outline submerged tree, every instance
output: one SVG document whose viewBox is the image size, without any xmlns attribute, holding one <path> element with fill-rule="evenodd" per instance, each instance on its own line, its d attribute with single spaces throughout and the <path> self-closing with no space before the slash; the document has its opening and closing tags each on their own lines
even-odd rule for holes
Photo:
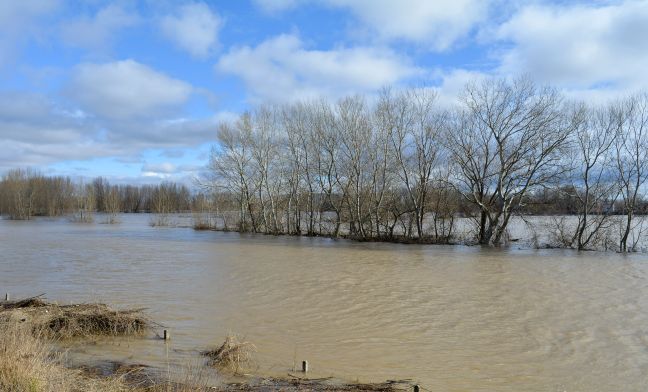
<svg viewBox="0 0 648 392">
<path fill-rule="evenodd" d="M 586 249 L 592 244 L 606 240 L 604 232 L 609 222 L 609 218 L 614 212 L 614 204 L 619 195 L 619 187 L 615 180 L 612 168 L 614 160 L 613 147 L 618 138 L 622 120 L 621 114 L 617 107 L 609 106 L 604 108 L 589 109 L 583 108 L 579 111 L 581 116 L 578 126 L 572 136 L 573 140 L 573 148 L 572 153 L 574 157 L 571 176 L 573 183 L 571 189 L 575 190 L 575 198 L 578 204 L 577 225 L 571 241 L 574 246 L 580 250 Z"/>
<path fill-rule="evenodd" d="M 521 78 L 512 81 L 489 79 L 482 82 L 468 84 L 462 98 L 463 108 L 456 116 L 452 130 L 448 135 L 447 145 L 458 173 L 453 178 L 457 191 L 479 210 L 477 219 L 479 244 L 500 244 L 504 238 L 510 220 L 523 203 L 526 194 L 537 188 L 554 182 L 564 171 L 561 161 L 561 155 L 575 122 L 565 112 L 560 95 L 555 89 L 536 85 L 527 78 Z"/>
<path fill-rule="evenodd" d="M 619 131 L 614 144 L 614 157 L 618 178 L 616 182 L 618 183 L 623 204 L 623 214 L 626 220 L 622 223 L 619 244 L 619 251 L 624 252 L 635 250 L 639 239 L 637 235 L 628 247 L 628 242 L 632 232 L 637 231 L 640 235 L 643 231 L 643 219 L 636 223 L 634 218 L 638 211 L 640 201 L 646 192 L 645 187 L 648 176 L 648 94 L 642 94 L 633 96 L 623 101 L 619 108 Z"/>
</svg>

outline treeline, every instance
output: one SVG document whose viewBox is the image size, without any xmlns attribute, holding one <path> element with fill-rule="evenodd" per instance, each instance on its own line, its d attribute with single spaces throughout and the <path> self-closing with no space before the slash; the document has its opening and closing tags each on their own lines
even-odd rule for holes
<svg viewBox="0 0 648 392">
<path fill-rule="evenodd" d="M 636 95 L 600 106 L 568 101 L 554 87 L 536 85 L 526 77 L 513 80 L 490 79 L 467 84 L 454 108 L 440 105 L 434 90 L 419 88 L 397 91 L 384 90 L 376 100 L 354 95 L 335 102 L 305 101 L 283 106 L 262 106 L 218 127 L 218 142 L 211 153 L 209 183 L 218 201 L 220 213 L 219 224 L 224 229 L 279 234 L 346 236 L 364 240 L 402 240 L 428 242 L 452 242 L 459 216 L 472 218 L 474 242 L 497 245 L 507 242 L 510 219 L 525 214 L 574 214 L 570 224 L 556 220 L 555 232 L 560 234 L 561 246 L 585 249 L 596 247 L 603 232 L 613 224 L 620 228 L 614 241 L 622 252 L 636 247 L 635 234 L 643 232 L 643 220 L 635 217 L 646 212 L 645 192 L 648 173 L 648 96 Z"/>
<path fill-rule="evenodd" d="M 129 213 L 149 212 L 160 213 L 181 212 L 191 210 L 194 204 L 201 201 L 201 197 L 192 194 L 185 185 L 166 182 L 156 185 L 111 185 L 106 179 L 99 177 L 88 183 L 79 182 L 63 176 L 47 176 L 27 170 L 15 169 L 5 174 L 0 182 L 0 213 L 11 219 L 29 219 L 35 216 L 53 216 L 72 215 L 77 219 L 83 221 L 92 220 L 92 214 L 96 212 L 106 213 L 111 217 L 120 212 Z"/>
</svg>

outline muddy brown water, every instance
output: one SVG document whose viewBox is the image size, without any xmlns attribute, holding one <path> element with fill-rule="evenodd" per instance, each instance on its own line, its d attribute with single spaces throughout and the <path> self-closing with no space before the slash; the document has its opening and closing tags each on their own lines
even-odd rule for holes
<svg viewBox="0 0 648 392">
<path fill-rule="evenodd" d="M 155 339 L 131 339 L 100 341 L 95 345 L 74 347 L 70 355 L 80 358 L 107 358 L 161 367 L 199 360 L 198 351 L 220 343 L 229 331 L 241 334 L 258 347 L 258 373 L 283 376 L 297 363 L 307 358 L 314 375 L 333 375 L 352 380 L 413 379 L 429 390 L 454 391 L 645 391 L 648 386 L 648 256 L 549 250 L 495 250 L 476 247 L 369 244 L 319 238 L 297 238 L 196 231 L 186 228 L 152 228 L 146 215 L 123 215 L 120 224 L 75 224 L 63 220 L 22 222 L 0 221 L 0 290 L 16 297 L 47 293 L 48 299 L 66 301 L 103 301 L 119 306 L 143 306 L 153 318 L 169 328 L 173 339 L 166 345 Z"/>
</svg>

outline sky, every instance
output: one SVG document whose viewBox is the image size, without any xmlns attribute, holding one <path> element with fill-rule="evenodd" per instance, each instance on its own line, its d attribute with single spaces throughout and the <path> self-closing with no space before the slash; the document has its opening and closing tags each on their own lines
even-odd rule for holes
<svg viewBox="0 0 648 392">
<path fill-rule="evenodd" d="M 242 1 L 98 0 L 0 0 L 0 174 L 14 168 L 30 168 L 48 175 L 66 175 L 75 178 L 105 177 L 113 183 L 154 183 L 164 180 L 191 183 L 206 165 L 219 122 L 231 120 L 244 111 L 262 103 L 287 103 L 302 99 L 323 98 L 334 100 L 353 93 L 370 96 L 386 86 L 396 88 L 422 85 L 438 90 L 441 102 L 452 102 L 467 81 L 487 77 L 512 77 L 524 74 L 541 83 L 550 83 L 564 92 L 566 98 L 602 102 L 648 88 L 648 1 L 397 0 L 258 0 Z"/>
</svg>

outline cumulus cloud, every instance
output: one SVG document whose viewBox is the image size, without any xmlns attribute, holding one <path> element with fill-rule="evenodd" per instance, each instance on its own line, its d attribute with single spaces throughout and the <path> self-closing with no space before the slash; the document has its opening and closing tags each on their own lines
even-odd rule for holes
<svg viewBox="0 0 648 392">
<path fill-rule="evenodd" d="M 254 100 L 275 102 L 324 96 L 333 98 L 352 93 L 360 93 L 373 91 L 385 85 L 394 84 L 418 74 L 421 70 L 410 65 L 404 57 L 396 54 L 389 50 L 367 47 L 341 48 L 329 50 L 307 50 L 296 35 L 280 35 L 263 42 L 255 47 L 246 46 L 234 48 L 220 58 L 215 68 L 221 72 L 236 75 L 243 79 Z"/>
<path fill-rule="evenodd" d="M 348 9 L 373 32 L 387 39 L 400 39 L 429 45 L 433 50 L 446 50 L 458 40 L 467 36 L 476 25 L 488 16 L 489 0 L 439 0 L 435 1 L 423 0 L 326 0 L 327 4 Z"/>
<path fill-rule="evenodd" d="M 459 40 L 469 35 L 479 23 L 487 19 L 491 0 L 438 0 L 434 1 L 426 0 L 282 0 L 278 1 L 264 0 L 255 0 L 261 8 L 271 12 L 275 12 L 295 7 L 299 4 L 314 3 L 330 7 L 340 8 L 350 11 L 363 27 L 367 29 L 369 34 L 387 40 L 403 40 L 424 45 L 435 50 L 445 50 L 449 48 Z"/>
<path fill-rule="evenodd" d="M 215 131 L 220 115 L 202 119 L 191 118 L 171 119 L 154 121 L 143 119 L 133 119 L 114 121 L 86 114 L 73 107 L 62 107 L 55 97 L 34 93 L 0 92 L 0 143 L 4 149 L 0 157 L 0 173 L 14 167 L 43 166 L 57 162 L 78 161 L 109 157 L 121 162 L 139 162 L 139 158 L 133 161 L 132 157 L 139 157 L 142 151 L 149 149 L 172 149 L 193 148 L 213 140 Z M 186 167 L 181 171 L 189 171 Z"/>
<path fill-rule="evenodd" d="M 199 58 L 203 58 L 207 57 L 214 52 L 218 45 L 218 33 L 223 24 L 222 20 L 218 14 L 214 12 L 205 3 L 192 3 L 180 7 L 176 15 L 168 15 L 161 19 L 160 26 L 165 36 L 177 45 L 181 49 L 185 50 L 193 56 Z"/>
<path fill-rule="evenodd" d="M 125 119 L 141 117 L 150 117 L 163 111 L 176 110 L 187 101 L 192 92 L 192 86 L 182 81 L 172 78 L 132 59 L 100 64 L 82 64 L 76 68 L 71 84 L 68 89 L 71 96 L 85 108 L 97 115 L 113 119 Z"/>
<path fill-rule="evenodd" d="M 39 36 L 42 32 L 42 26 L 36 21 L 50 14 L 59 7 L 59 0 L 23 0 L 21 1 L 0 1 L 0 67 L 4 65 L 12 59 L 16 53 L 19 46 L 27 40 Z"/>
<path fill-rule="evenodd" d="M 62 25 L 61 29 L 63 42 L 69 45 L 86 48 L 103 50 L 109 44 L 119 30 L 136 25 L 139 21 L 139 17 L 132 11 L 127 11 L 116 5 L 112 4 L 100 9 L 94 16 L 84 16 L 66 23 Z"/>
<path fill-rule="evenodd" d="M 152 177 L 162 179 L 176 178 L 177 179 L 185 179 L 184 182 L 191 182 L 186 180 L 191 180 L 200 170 L 204 169 L 204 166 L 183 164 L 176 164 L 168 162 L 164 162 L 160 163 L 147 163 L 142 166 L 141 171 L 143 177 Z"/>
<path fill-rule="evenodd" d="M 117 153 L 116 149 L 100 149 L 93 145 L 92 140 L 97 137 L 98 131 L 92 124 L 87 124 L 59 109 L 44 95 L 32 93 L 6 93 L 0 93 L 0 142 L 3 146 L 4 151 L 0 156 L 0 171 L 17 166 L 27 166 L 44 164 L 66 159 L 70 157 L 71 153 L 80 159 L 85 159 L 106 154 Z"/>
<path fill-rule="evenodd" d="M 490 76 L 486 73 L 477 71 L 455 68 L 457 69 L 445 70 L 435 70 L 433 73 L 433 79 L 437 82 L 434 88 L 438 94 L 438 102 L 445 107 L 451 107 L 457 104 L 461 95 L 464 91 L 467 84 L 471 82 L 480 81 Z"/>
<path fill-rule="evenodd" d="M 602 91 L 617 91 L 648 87 L 648 77 L 645 72 L 648 67 L 648 1 L 626 1 L 607 5 L 594 4 L 590 5 L 580 4 L 568 6 L 562 5 L 536 5 L 524 7 L 509 20 L 497 29 L 496 38 L 507 42 L 507 48 L 500 53 L 501 59 L 500 74 L 506 74 L 528 73 L 539 80 L 560 85 L 571 91 L 590 92 L 589 96 L 596 96 Z"/>
<path fill-rule="evenodd" d="M 23 29 L 27 23 L 35 18 L 51 12 L 59 6 L 59 0 L 24 0 L 20 1 L 4 1 L 0 2 L 0 33 L 12 32 L 19 29 Z"/>
<path fill-rule="evenodd" d="M 168 174 L 175 173 L 178 169 L 176 165 L 168 162 L 153 164 L 144 164 L 142 167 L 142 172 L 149 173 L 164 174 Z"/>
</svg>

